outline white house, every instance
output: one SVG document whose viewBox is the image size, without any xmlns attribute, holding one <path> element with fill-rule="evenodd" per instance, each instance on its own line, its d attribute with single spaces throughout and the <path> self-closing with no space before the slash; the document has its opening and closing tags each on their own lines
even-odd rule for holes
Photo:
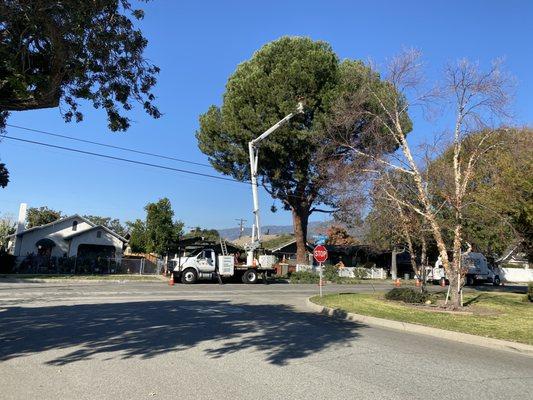
<svg viewBox="0 0 533 400">
<path fill-rule="evenodd" d="M 128 242 L 125 238 L 105 227 L 100 225 L 96 225 L 82 216 L 76 214 L 44 225 L 22 230 L 15 234 L 8 236 L 8 253 L 18 257 L 25 257 L 32 254 L 51 257 L 98 256 L 104 256 L 110 258 L 114 258 L 118 261 L 122 256 L 124 245 Z"/>
</svg>

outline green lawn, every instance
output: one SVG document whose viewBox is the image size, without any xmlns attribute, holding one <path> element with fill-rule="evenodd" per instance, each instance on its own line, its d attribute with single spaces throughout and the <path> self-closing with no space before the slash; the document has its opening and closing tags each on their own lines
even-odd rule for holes
<svg viewBox="0 0 533 400">
<path fill-rule="evenodd" d="M 449 330 L 524 343 L 533 345 L 533 303 L 524 301 L 525 295 L 496 293 L 475 293 L 465 295 L 466 310 L 474 313 L 470 315 L 462 315 L 427 311 L 398 302 L 385 300 L 382 294 L 331 294 L 321 298 L 316 296 L 311 299 L 315 303 L 358 314 L 423 325 Z"/>
</svg>

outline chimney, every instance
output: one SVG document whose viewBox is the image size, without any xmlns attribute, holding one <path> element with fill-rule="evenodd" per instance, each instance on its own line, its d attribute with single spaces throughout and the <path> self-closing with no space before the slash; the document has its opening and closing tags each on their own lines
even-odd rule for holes
<svg viewBox="0 0 533 400">
<path fill-rule="evenodd" d="M 17 236 L 25 230 L 26 216 L 27 208 L 27 204 L 25 203 L 21 203 L 20 206 L 15 238 L 13 254 L 16 256 L 20 256 L 20 248 L 22 244 L 22 238 Z"/>
</svg>

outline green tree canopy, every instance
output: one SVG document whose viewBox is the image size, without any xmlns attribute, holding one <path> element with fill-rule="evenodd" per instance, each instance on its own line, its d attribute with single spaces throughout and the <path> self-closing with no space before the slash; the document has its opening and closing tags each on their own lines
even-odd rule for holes
<svg viewBox="0 0 533 400">
<path fill-rule="evenodd" d="M 57 211 L 49 208 L 45 206 L 37 208 L 34 207 L 28 208 L 26 216 L 27 224 L 26 228 L 31 228 L 37 226 L 43 225 L 58 220 L 63 217 L 61 211 Z"/>
<path fill-rule="evenodd" d="M 154 97 L 151 90 L 156 81 L 155 75 L 160 71 L 145 59 L 143 53 L 148 42 L 134 25 L 133 20 L 143 19 L 143 10 L 133 9 L 129 0 L 100 0 L 88 2 L 72 0 L 56 1 L 40 0 L 34 1 L 9 0 L 0 2 L 0 112 L 57 107 L 62 104 L 64 118 L 69 122 L 73 117 L 78 121 L 84 117 L 78 108 L 78 99 L 88 100 L 97 108 L 103 108 L 107 113 L 110 129 L 114 131 L 127 129 L 130 121 L 120 110 L 131 110 L 133 101 L 139 103 L 152 116 L 159 117 L 160 113 L 152 103 Z"/>
<path fill-rule="evenodd" d="M 465 240 L 478 250 L 490 254 L 501 254 L 510 245 L 522 240 L 531 259 L 533 251 L 533 163 L 531 156 L 533 152 L 533 129 L 501 129 L 487 140 L 487 144 L 490 148 L 479 161 L 465 200 L 466 205 L 464 213 L 465 225 L 464 230 Z M 431 189 L 432 193 L 443 201 L 450 196 L 453 189 L 450 175 L 446 173 L 446 164 L 452 161 L 453 151 L 449 149 L 430 165 Z M 479 141 L 482 133 L 471 135 L 465 144 L 465 159 Z M 440 215 L 444 223 L 453 210 L 445 205 Z"/>
<path fill-rule="evenodd" d="M 329 44 L 300 37 L 284 37 L 262 47 L 251 59 L 239 65 L 228 80 L 222 106 L 211 106 L 206 113 L 200 116 L 200 128 L 197 133 L 199 148 L 208 155 L 211 163 L 217 170 L 240 180 L 250 179 L 249 165 L 248 142 L 294 110 L 299 99 L 303 99 L 306 106 L 304 115 L 297 116 L 261 144 L 258 167 L 264 186 L 274 198 L 280 199 L 286 209 L 292 211 L 299 261 L 305 262 L 305 244 L 309 214 L 318 210 L 315 205 L 335 206 L 335 199 L 325 188 L 325 176 L 320 167 L 320 150 L 326 137 L 326 124 L 331 115 L 332 105 L 340 98 L 358 89 L 360 84 L 382 85 L 379 76 L 359 62 L 347 60 L 341 63 Z M 364 131 L 365 120 L 361 113 L 357 121 L 353 120 L 349 127 L 351 136 L 357 136 Z M 365 146 L 368 142 L 360 141 L 360 146 Z M 367 99 L 367 105 L 371 107 L 371 99 Z"/>
<path fill-rule="evenodd" d="M 206 240 L 215 241 L 219 241 L 220 237 L 220 236 L 219 232 L 215 229 L 207 229 L 199 227 L 196 227 L 192 229 L 187 233 L 183 235 L 184 238 L 191 237 L 202 237 Z"/>
<path fill-rule="evenodd" d="M 174 214 L 169 198 L 162 198 L 158 202 L 146 204 L 145 209 L 147 213 L 145 225 L 146 229 L 146 251 L 156 253 L 162 255 L 176 251 L 179 238 L 183 232 L 183 222 L 173 220 Z"/>
<path fill-rule="evenodd" d="M 146 227 L 145 222 L 140 219 L 136 219 L 134 222 L 128 221 L 126 224 L 128 228 L 128 232 L 130 236 L 129 241 L 129 245 L 132 252 L 137 253 L 147 253 L 146 238 Z"/>
<path fill-rule="evenodd" d="M 125 226 L 121 224 L 120 220 L 116 219 L 116 218 L 96 216 L 92 215 L 84 215 L 85 219 L 86 218 L 95 224 L 104 226 L 118 234 L 124 237 L 127 233 L 127 230 Z"/>
<path fill-rule="evenodd" d="M 9 173 L 7 169 L 6 168 L 4 163 L 0 163 L 0 187 L 5 188 L 9 182 Z"/>
<path fill-rule="evenodd" d="M 153 103 L 155 98 L 152 91 L 159 68 L 151 64 L 143 55 L 148 41 L 136 27 L 133 21 L 143 19 L 143 10 L 133 8 L 129 0 L 101 0 L 89 1 L 67 0 L 5 0 L 0 3 L 0 133 L 5 127 L 9 112 L 59 107 L 65 121 L 80 121 L 84 118 L 80 108 L 80 100 L 90 102 L 96 109 L 103 108 L 107 114 L 109 128 L 113 131 L 124 131 L 130 126 L 130 119 L 125 115 L 137 102 L 151 117 L 158 118 L 161 114 Z M 0 187 L 7 185 L 7 169 L 0 165 Z"/>
</svg>

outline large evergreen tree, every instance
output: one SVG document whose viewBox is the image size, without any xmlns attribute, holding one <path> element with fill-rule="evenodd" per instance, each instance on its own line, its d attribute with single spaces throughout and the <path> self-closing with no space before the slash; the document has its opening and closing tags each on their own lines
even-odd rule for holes
<svg viewBox="0 0 533 400">
<path fill-rule="evenodd" d="M 222 107 L 212 106 L 200 118 L 200 128 L 197 133 L 200 150 L 208 155 L 211 163 L 216 169 L 239 180 L 248 180 L 250 176 L 247 143 L 294 110 L 299 99 L 303 99 L 306 106 L 305 113 L 296 117 L 261 144 L 259 163 L 259 172 L 264 187 L 273 197 L 280 200 L 286 209 L 292 212 L 294 230 L 297 242 L 298 262 L 306 263 L 306 242 L 308 219 L 313 212 L 322 211 L 317 206 L 335 207 L 336 199 L 325 187 L 326 175 L 320 166 L 323 145 L 326 140 L 326 128 L 333 104 L 358 89 L 360 82 L 383 85 L 378 76 L 360 62 L 347 60 L 341 63 L 329 44 L 300 37 L 284 37 L 266 45 L 253 55 L 251 59 L 239 65 L 227 82 Z M 351 136 L 357 136 L 364 131 L 365 119 L 362 115 L 343 127 Z M 371 141 L 359 141 L 358 145 L 366 149 Z M 367 99 L 367 106 L 373 108 L 372 99 Z"/>
</svg>

